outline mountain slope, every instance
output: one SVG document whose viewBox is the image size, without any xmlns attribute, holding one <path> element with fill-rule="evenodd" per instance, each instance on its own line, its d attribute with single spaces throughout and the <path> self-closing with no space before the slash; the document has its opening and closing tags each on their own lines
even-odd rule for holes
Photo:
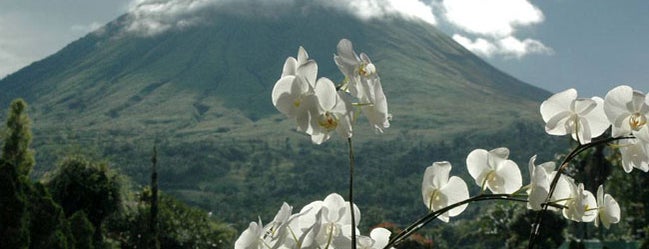
<svg viewBox="0 0 649 249">
<path fill-rule="evenodd" d="M 56 128 L 61 123 L 86 130 L 126 130 L 144 134 L 155 131 L 199 132 L 204 135 L 219 129 L 248 129 L 253 122 L 277 114 L 270 103 L 270 89 L 279 75 L 284 58 L 295 55 L 298 46 L 303 45 L 319 63 L 321 75 L 337 80 L 341 78 L 331 59 L 338 40 L 344 37 L 352 40 L 357 50 L 367 52 L 377 64 L 396 123 L 406 124 L 405 128 L 419 127 L 441 129 L 451 123 L 473 120 L 477 123 L 503 113 L 526 115 L 547 92 L 520 82 L 490 66 L 432 27 L 425 24 L 399 20 L 378 20 L 363 22 L 344 14 L 314 7 L 310 12 L 281 18 L 253 17 L 215 12 L 208 23 L 152 36 L 138 36 L 124 32 L 127 15 L 108 25 L 103 32 L 95 32 L 71 44 L 59 52 L 3 79 L 0 84 L 5 93 L 0 102 L 5 105 L 14 97 L 23 97 L 32 104 L 34 115 L 45 121 L 36 126 L 43 129 Z M 71 123 L 69 116 L 76 116 Z"/>
<path fill-rule="evenodd" d="M 60 51 L 0 80 L 0 104 L 5 107 L 13 98 L 23 97 L 31 104 L 30 115 L 34 119 L 35 139 L 40 171 L 51 168 L 59 151 L 71 144 L 96 149 L 116 162 L 123 172 L 142 182 L 147 180 L 148 154 L 155 140 L 162 149 L 161 162 L 167 162 L 168 168 L 161 167 L 161 184 L 164 189 L 203 207 L 222 211 L 224 217 L 241 222 L 254 219 L 259 212 L 269 212 L 279 206 L 277 197 L 300 193 L 299 197 L 287 197 L 298 203 L 319 198 L 330 191 L 344 192 L 344 173 L 345 157 L 330 157 L 346 153 L 340 138 L 320 147 L 310 145 L 304 135 L 293 132 L 294 124 L 276 111 L 270 101 L 270 92 L 280 73 L 286 56 L 296 56 L 298 46 L 304 46 L 319 66 L 319 77 L 326 76 L 337 82 L 343 79 L 332 60 L 336 45 L 341 38 L 351 39 L 357 51 L 365 51 L 377 66 L 393 117 L 392 126 L 381 136 L 373 135 L 364 119 L 358 122 L 354 137 L 359 148 L 359 167 L 367 183 L 359 183 L 360 199 L 372 207 L 390 196 L 392 201 L 388 210 L 399 210 L 399 200 L 418 203 L 416 187 L 406 185 L 418 181 L 423 168 L 434 160 L 449 160 L 461 163 L 461 157 L 477 146 L 504 146 L 497 143 L 505 133 L 516 137 L 514 152 L 529 150 L 545 141 L 532 139 L 543 126 L 528 127 L 527 123 L 538 118 L 538 103 L 550 93 L 519 81 L 487 64 L 435 28 L 424 23 L 394 19 L 361 21 L 349 15 L 327 8 L 303 6 L 278 16 L 253 16 L 213 10 L 209 12 L 203 23 L 149 36 L 136 35 L 125 31 L 130 19 L 126 14 L 105 27 L 70 44 Z M 387 184 L 380 177 L 383 172 L 391 172 L 403 178 L 395 185 Z M 258 207 L 250 216 L 241 218 L 238 207 Z M 419 209 L 415 203 L 411 209 L 401 211 L 398 218 Z M 386 196 L 371 194 L 375 190 L 386 190 Z M 415 189 L 412 195 L 398 195 L 409 189 Z M 335 177 L 326 183 L 318 181 Z"/>
</svg>

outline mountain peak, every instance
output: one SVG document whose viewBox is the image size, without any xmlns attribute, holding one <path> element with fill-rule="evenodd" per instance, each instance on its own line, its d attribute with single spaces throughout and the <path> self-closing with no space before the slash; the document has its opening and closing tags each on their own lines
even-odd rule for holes
<svg viewBox="0 0 649 249">
<path fill-rule="evenodd" d="M 258 135 L 250 131 L 274 133 L 278 124 L 265 124 L 279 117 L 270 102 L 270 92 L 281 71 L 284 60 L 289 56 L 295 56 L 298 46 L 304 46 L 319 65 L 319 77 L 328 77 L 335 81 L 343 80 L 332 59 L 336 44 L 343 38 L 351 40 L 359 51 L 364 51 L 372 57 L 380 74 L 399 130 L 409 133 L 442 134 L 446 131 L 459 132 L 472 127 L 481 127 L 495 116 L 507 115 L 510 119 L 536 115 L 537 102 L 547 96 L 547 92 L 519 81 L 487 64 L 426 22 L 406 20 L 402 18 L 376 18 L 362 19 L 325 4 L 306 5 L 304 1 L 288 1 L 260 11 L 271 14 L 254 15 L 232 6 L 266 4 L 258 1 L 171 1 L 167 3 L 185 4 L 185 9 L 143 1 L 136 9 L 143 10 L 129 13 L 110 23 L 101 30 L 73 42 L 60 51 L 13 74 L 0 81 L 0 103 L 5 105 L 14 98 L 23 97 L 32 104 L 37 129 L 56 130 L 63 126 L 90 132 L 127 132 L 147 136 L 173 133 L 177 136 L 227 135 L 219 131 L 227 131 L 228 136 Z M 162 32 L 146 35 L 128 35 L 123 32 L 134 31 L 138 27 L 170 27 Z M 168 24 L 145 21 L 147 16 L 154 16 L 155 10 L 176 13 L 177 19 L 158 15 L 157 20 L 166 20 Z M 147 26 L 133 25 L 138 22 L 153 24 Z M 191 25 L 183 20 L 197 20 Z"/>
</svg>

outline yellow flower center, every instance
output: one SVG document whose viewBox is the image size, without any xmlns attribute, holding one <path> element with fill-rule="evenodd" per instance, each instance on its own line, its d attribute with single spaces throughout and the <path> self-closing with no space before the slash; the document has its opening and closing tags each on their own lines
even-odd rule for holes
<svg viewBox="0 0 649 249">
<path fill-rule="evenodd" d="M 639 113 L 635 113 L 631 115 L 629 119 L 629 123 L 632 129 L 636 131 L 640 130 L 643 126 L 647 124 L 647 117 Z"/>
<path fill-rule="evenodd" d="M 296 107 L 296 108 L 300 106 L 301 102 L 301 99 L 297 98 L 298 99 L 295 99 L 293 103 L 294 107 Z"/>
<path fill-rule="evenodd" d="M 322 115 L 318 121 L 318 124 L 322 127 L 327 131 L 330 131 L 335 130 L 338 124 L 338 120 L 332 113 L 328 112 L 327 112 L 323 115 Z"/>
</svg>

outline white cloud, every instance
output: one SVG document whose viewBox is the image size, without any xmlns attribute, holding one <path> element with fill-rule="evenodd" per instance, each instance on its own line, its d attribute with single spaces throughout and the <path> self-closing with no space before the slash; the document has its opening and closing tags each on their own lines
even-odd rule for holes
<svg viewBox="0 0 649 249">
<path fill-rule="evenodd" d="M 491 57 L 497 52 L 498 48 L 493 43 L 482 38 L 478 38 L 474 41 L 464 36 L 455 33 L 452 37 L 454 40 L 470 51 L 479 55 L 487 57 Z"/>
<path fill-rule="evenodd" d="M 506 58 L 515 58 L 519 59 L 529 54 L 552 54 L 553 50 L 545 45 L 541 42 L 533 39 L 526 39 L 522 41 L 512 36 L 502 38 L 495 40 L 491 40 L 483 38 L 476 38 L 474 41 L 467 37 L 455 33 L 452 38 L 457 42 L 470 51 L 477 54 L 485 57 L 502 56 Z"/>
<path fill-rule="evenodd" d="M 552 54 L 553 50 L 540 41 L 529 38 L 521 39 L 516 36 L 516 31 L 544 22 L 544 16 L 542 11 L 527 0 L 440 0 L 439 5 L 443 12 L 444 20 L 463 31 L 467 35 L 453 34 L 454 40 L 469 50 L 484 57 L 502 56 L 506 58 L 515 58 L 519 59 L 530 54 Z M 474 39 L 468 38 L 468 36 L 476 37 Z"/>
<path fill-rule="evenodd" d="M 227 8 L 229 12 L 260 15 L 271 15 L 277 12 L 281 12 L 283 6 L 296 4 L 304 2 L 317 4 L 321 6 L 337 8 L 348 12 L 364 20 L 375 18 L 398 16 L 410 19 L 416 19 L 424 21 L 430 24 L 436 24 L 436 19 L 430 6 L 420 0 L 357 0 L 353 1 L 345 0 L 316 0 L 310 1 L 292 0 L 166 0 L 134 0 L 129 8 L 130 22 L 126 30 L 146 35 L 154 35 L 172 28 L 176 28 L 201 23 L 202 19 L 200 12 L 216 8 Z"/>
<path fill-rule="evenodd" d="M 500 49 L 500 53 L 506 56 L 512 57 L 519 58 L 519 59 L 528 54 L 552 54 L 553 50 L 537 40 L 531 39 L 525 39 L 522 41 L 512 36 L 508 36 L 497 41 L 498 46 Z"/>
<path fill-rule="evenodd" d="M 419 0 L 356 0 L 352 1 L 346 0 L 317 0 L 316 2 L 324 6 L 340 8 L 341 9 L 356 15 L 362 19 L 382 18 L 388 16 L 398 16 L 410 19 L 421 20 L 433 25 L 437 23 L 431 6 Z"/>
<path fill-rule="evenodd" d="M 512 35 L 515 31 L 517 27 L 522 27 L 540 23 L 545 19 L 540 9 L 533 5 L 527 0 L 443 0 L 442 5 L 445 12 L 445 17 L 447 21 L 469 33 L 497 37 L 504 37 Z"/>
</svg>

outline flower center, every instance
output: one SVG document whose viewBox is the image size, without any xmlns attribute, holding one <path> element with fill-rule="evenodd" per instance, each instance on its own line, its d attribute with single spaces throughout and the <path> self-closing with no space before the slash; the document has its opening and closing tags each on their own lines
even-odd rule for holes
<svg viewBox="0 0 649 249">
<path fill-rule="evenodd" d="M 322 114 L 320 118 L 317 123 L 327 131 L 330 131 L 335 130 L 338 124 L 338 119 L 331 113 L 330 112 L 326 112 L 323 116 Z"/>
<path fill-rule="evenodd" d="M 329 222 L 331 223 L 326 224 L 326 226 L 325 230 L 327 235 L 331 237 L 337 237 L 339 234 L 340 233 L 340 229 L 336 225 L 334 222 Z"/>
<path fill-rule="evenodd" d="M 368 77 L 377 72 L 375 66 L 371 63 L 366 63 L 368 64 L 362 63 L 359 69 L 359 73 L 361 76 Z"/>
<path fill-rule="evenodd" d="M 647 124 L 647 118 L 646 116 L 636 112 L 637 113 L 632 114 L 629 119 L 629 123 L 631 127 L 634 131 L 636 131 L 640 130 L 643 126 Z"/>
</svg>

